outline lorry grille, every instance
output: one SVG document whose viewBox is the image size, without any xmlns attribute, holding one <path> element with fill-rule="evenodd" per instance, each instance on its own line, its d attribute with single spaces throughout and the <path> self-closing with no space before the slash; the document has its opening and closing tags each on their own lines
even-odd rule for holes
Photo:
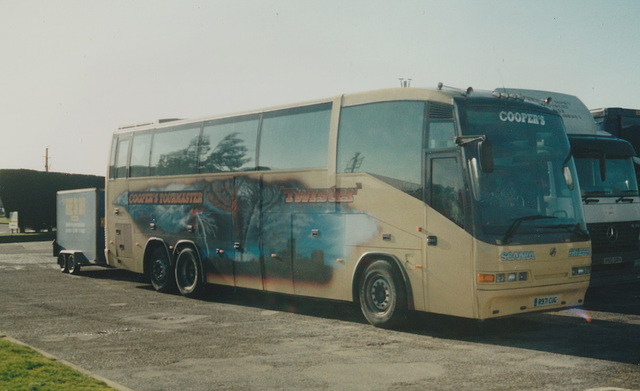
<svg viewBox="0 0 640 391">
<path fill-rule="evenodd" d="M 640 222 L 634 221 L 630 222 L 606 223 L 586 224 L 591 237 L 592 249 L 593 253 L 600 253 L 614 251 L 634 250 L 638 248 L 638 240 L 640 232 Z"/>
</svg>

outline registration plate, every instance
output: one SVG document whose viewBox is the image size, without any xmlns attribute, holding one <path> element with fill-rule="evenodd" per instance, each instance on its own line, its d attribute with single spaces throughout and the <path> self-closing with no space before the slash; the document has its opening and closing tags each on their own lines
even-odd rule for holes
<svg viewBox="0 0 640 391">
<path fill-rule="evenodd" d="M 534 298 L 534 307 L 538 307 L 545 306 L 554 305 L 558 304 L 559 300 L 559 296 L 550 296 L 546 297 Z"/>
<path fill-rule="evenodd" d="M 620 264 L 624 261 L 622 261 L 622 257 L 605 257 L 604 260 L 604 264 L 607 265 L 616 264 Z"/>
</svg>

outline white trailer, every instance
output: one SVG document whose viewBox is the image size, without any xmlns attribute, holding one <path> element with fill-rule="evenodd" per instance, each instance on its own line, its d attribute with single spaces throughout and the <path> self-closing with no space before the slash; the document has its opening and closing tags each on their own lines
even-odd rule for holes
<svg viewBox="0 0 640 391">
<path fill-rule="evenodd" d="M 57 196 L 56 210 L 57 214 L 57 231 L 54 243 L 54 254 L 58 259 L 58 263 L 62 272 L 74 274 L 79 273 L 81 266 L 96 265 L 106 266 L 104 251 L 105 246 L 104 223 L 104 190 L 92 188 L 64 191 L 58 191 Z"/>
</svg>

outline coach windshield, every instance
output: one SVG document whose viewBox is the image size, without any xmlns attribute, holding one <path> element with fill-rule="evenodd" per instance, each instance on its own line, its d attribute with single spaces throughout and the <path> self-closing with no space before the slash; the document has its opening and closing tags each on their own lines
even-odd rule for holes
<svg viewBox="0 0 640 391">
<path fill-rule="evenodd" d="M 479 163 L 478 148 L 473 148 L 473 143 L 465 144 L 464 149 L 470 179 L 474 226 L 475 236 L 484 241 L 497 244 L 522 244 L 564 241 L 584 241 L 587 237 L 582 214 L 581 203 L 574 163 L 570 153 L 570 147 L 561 118 L 554 113 L 538 106 L 515 102 L 511 105 L 471 104 L 467 101 L 457 105 L 463 136 L 481 135 L 492 143 L 493 170 L 483 170 Z"/>
</svg>

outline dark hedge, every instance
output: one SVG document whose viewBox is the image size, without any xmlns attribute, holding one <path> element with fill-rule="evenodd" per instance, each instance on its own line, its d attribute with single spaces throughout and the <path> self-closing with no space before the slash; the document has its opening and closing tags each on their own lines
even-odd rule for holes
<svg viewBox="0 0 640 391">
<path fill-rule="evenodd" d="M 104 188 L 104 177 L 100 176 L 47 172 L 22 169 L 0 169 L 0 195 L 7 218 L 10 211 L 18 211 L 19 226 L 22 233 L 26 229 L 40 230 L 53 228 L 56 224 L 56 192 L 60 190 L 66 190 L 86 188 Z"/>
</svg>

